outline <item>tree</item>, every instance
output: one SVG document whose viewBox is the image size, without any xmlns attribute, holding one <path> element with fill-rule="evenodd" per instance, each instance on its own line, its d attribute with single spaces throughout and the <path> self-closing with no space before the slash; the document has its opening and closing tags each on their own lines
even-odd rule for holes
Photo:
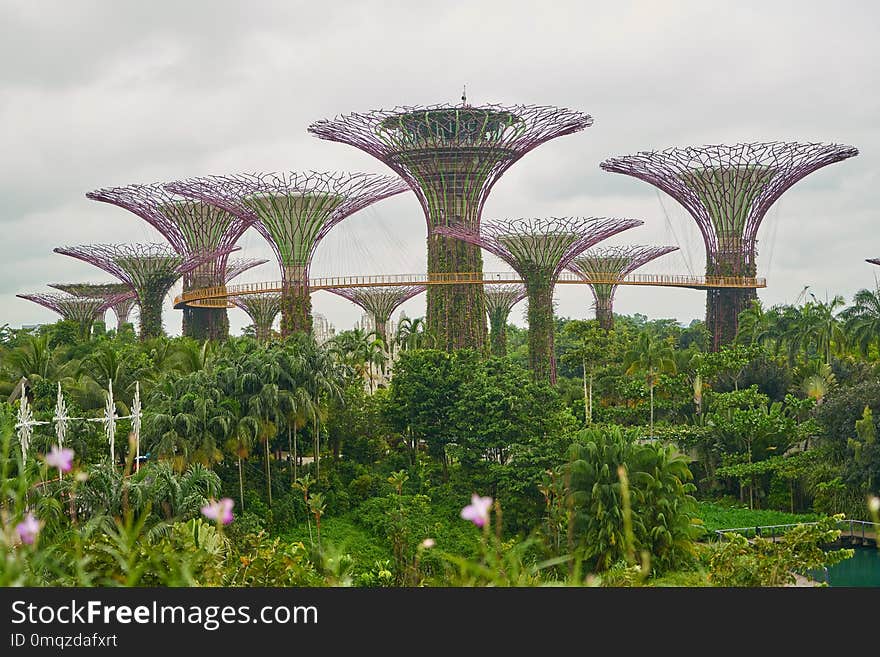
<svg viewBox="0 0 880 657">
<path fill-rule="evenodd" d="M 840 316 L 845 322 L 846 329 L 851 337 L 852 342 L 857 346 L 862 355 L 867 355 L 871 346 L 880 346 L 880 287 L 874 290 L 863 289 L 856 293 L 853 300 L 853 305 L 845 309 Z"/>
<path fill-rule="evenodd" d="M 650 435 L 653 436 L 654 414 L 654 388 L 661 373 L 675 373 L 675 364 L 673 358 L 673 348 L 668 342 L 657 339 L 651 332 L 643 331 L 639 336 L 635 347 L 626 353 L 625 360 L 626 374 L 632 374 L 639 372 L 644 373 L 646 383 L 649 389 L 650 401 Z"/>
</svg>

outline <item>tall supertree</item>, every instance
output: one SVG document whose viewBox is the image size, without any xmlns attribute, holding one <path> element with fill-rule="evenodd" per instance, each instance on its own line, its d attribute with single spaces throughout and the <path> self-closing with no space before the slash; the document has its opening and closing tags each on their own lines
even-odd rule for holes
<svg viewBox="0 0 880 657">
<path fill-rule="evenodd" d="M 229 300 L 249 315 L 254 325 L 257 339 L 261 341 L 267 341 L 271 335 L 271 327 L 276 317 L 281 310 L 281 292 L 266 292 L 262 293 L 234 296 Z"/>
<path fill-rule="evenodd" d="M 707 259 L 706 276 L 737 277 L 754 277 L 756 273 L 756 238 L 761 222 L 772 204 L 789 188 L 804 177 L 822 167 L 858 155 L 857 148 L 835 144 L 782 142 L 674 148 L 609 159 L 599 165 L 603 170 L 631 175 L 653 184 L 681 203 L 696 221 L 704 239 Z M 734 339 L 738 324 L 738 315 L 757 297 L 755 288 L 708 288 L 706 320 L 716 350 Z"/>
<path fill-rule="evenodd" d="M 548 380 L 555 385 L 556 377 L 553 330 L 553 290 L 559 275 L 582 252 L 602 240 L 622 231 L 643 224 L 641 220 L 625 218 L 569 217 L 559 218 L 553 217 L 546 219 L 510 219 L 485 222 L 478 233 L 464 226 L 436 227 L 436 231 L 448 237 L 463 240 L 479 246 L 494 254 L 506 262 L 522 277 L 528 297 L 529 359 L 534 378 L 539 381 Z"/>
<path fill-rule="evenodd" d="M 218 257 L 217 252 L 186 256 L 177 253 L 168 246 L 160 243 L 144 244 L 98 244 L 55 248 L 54 252 L 77 258 L 94 265 L 116 277 L 135 291 L 140 309 L 140 336 L 141 340 L 162 335 L 162 308 L 164 299 L 173 284 L 184 274 L 204 263 Z M 224 251 L 231 252 L 240 247 L 226 247 Z"/>
<path fill-rule="evenodd" d="M 494 356 L 503 357 L 507 355 L 507 321 L 513 306 L 526 297 L 526 289 L 524 285 L 510 284 L 484 285 L 484 292 L 490 327 L 490 342 L 491 352 Z"/>
<path fill-rule="evenodd" d="M 309 268 L 317 246 L 330 230 L 345 218 L 377 201 L 409 190 L 400 178 L 359 173 L 292 173 L 250 174 L 197 178 L 171 183 L 166 186 L 170 191 L 219 207 L 255 226 L 273 247 L 281 269 L 282 281 L 281 334 L 285 336 L 296 331 L 311 332 L 312 324 L 309 282 Z"/>
<path fill-rule="evenodd" d="M 548 140 L 582 130 L 593 124 L 588 114 L 561 108 L 517 105 L 508 107 L 497 105 L 469 106 L 464 96 L 462 106 L 440 105 L 421 107 L 403 107 L 342 116 L 313 123 L 308 130 L 320 138 L 349 144 L 379 159 L 406 180 L 418 197 L 427 222 L 428 275 L 462 272 L 482 273 L 482 259 L 479 247 L 446 236 L 435 231 L 435 227 L 459 225 L 479 233 L 482 210 L 491 189 L 505 171 L 525 154 Z M 465 347 L 483 349 L 486 337 L 486 308 L 482 285 L 431 285 L 427 292 L 427 329 L 436 336 L 439 346 L 448 350 Z"/>
<path fill-rule="evenodd" d="M 49 286 L 77 297 L 101 299 L 111 302 L 107 307 L 113 310 L 117 317 L 118 326 L 128 322 L 129 312 L 136 302 L 136 294 L 126 283 L 59 283 L 49 284 Z M 99 321 L 104 321 L 104 311 L 98 317 Z"/>
<path fill-rule="evenodd" d="M 586 281 L 614 278 L 622 278 L 648 262 L 678 249 L 676 246 L 653 246 L 619 245 L 617 246 L 600 246 L 586 252 L 572 261 L 568 268 Z M 589 283 L 593 295 L 596 318 L 601 328 L 608 330 L 613 329 L 613 301 L 618 285 L 605 282 Z"/>
<path fill-rule="evenodd" d="M 73 321 L 78 325 L 80 338 L 86 340 L 90 337 L 93 324 L 108 306 L 108 299 L 73 296 L 69 294 L 49 293 L 37 293 L 35 294 L 20 294 L 16 296 L 36 303 L 52 310 L 60 315 L 65 320 Z"/>
<path fill-rule="evenodd" d="M 329 288 L 328 291 L 343 297 L 355 303 L 368 313 L 372 318 L 376 332 L 383 342 L 388 343 L 388 323 L 394 310 L 408 300 L 426 290 L 427 285 L 402 285 L 400 286 L 361 287 L 337 288 Z"/>
<path fill-rule="evenodd" d="M 208 260 L 183 275 L 183 291 L 223 285 L 227 282 L 227 260 L 229 252 L 251 224 L 251 218 L 234 215 L 218 207 L 174 194 L 160 182 L 146 185 L 137 184 L 100 189 L 86 194 L 87 198 L 116 205 L 139 216 L 160 232 L 178 254 L 188 257 L 217 253 L 216 257 Z M 183 335 L 198 339 L 224 339 L 228 337 L 229 323 L 226 309 L 222 307 L 206 307 L 184 306 L 182 328 Z"/>
</svg>

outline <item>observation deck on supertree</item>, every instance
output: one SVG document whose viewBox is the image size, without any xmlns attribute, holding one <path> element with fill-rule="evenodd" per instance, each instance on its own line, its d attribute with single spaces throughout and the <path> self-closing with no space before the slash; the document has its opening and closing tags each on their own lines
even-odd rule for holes
<svg viewBox="0 0 880 657">
<path fill-rule="evenodd" d="M 572 261 L 569 269 L 587 281 L 597 278 L 604 279 L 614 276 L 622 278 L 647 263 L 661 256 L 677 250 L 677 246 L 656 246 L 618 245 L 616 246 L 599 246 L 586 252 Z M 589 283 L 593 295 L 596 318 L 600 327 L 606 330 L 613 329 L 613 303 L 617 285 L 605 283 Z"/>
<path fill-rule="evenodd" d="M 167 184 L 169 191 L 219 207 L 254 226 L 273 247 L 281 270 L 282 281 L 281 334 L 285 336 L 297 331 L 312 333 L 312 324 L 309 279 L 309 268 L 317 246 L 330 230 L 348 216 L 382 199 L 408 191 L 406 183 L 400 178 L 359 173 L 289 173 L 249 174 L 195 178 Z"/>
<path fill-rule="evenodd" d="M 463 95 L 463 105 L 437 105 L 421 107 L 403 107 L 342 116 L 313 123 L 308 131 L 320 138 L 353 146 L 379 159 L 402 177 L 417 195 L 427 222 L 428 273 L 483 272 L 480 248 L 435 232 L 436 227 L 459 225 L 479 233 L 483 207 L 491 189 L 505 171 L 529 151 L 554 138 L 580 131 L 592 125 L 592 116 L 568 109 L 540 106 L 468 105 Z M 439 347 L 449 350 L 466 347 L 483 349 L 486 338 L 486 308 L 482 285 L 430 286 L 427 292 L 427 329 L 437 337 Z"/>
<path fill-rule="evenodd" d="M 36 293 L 34 294 L 18 294 L 17 297 L 31 301 L 50 309 L 59 314 L 63 319 L 75 322 L 78 326 L 80 338 L 87 340 L 91 335 L 91 330 L 94 323 L 112 303 L 113 299 L 80 297 L 68 294 L 52 293 Z"/>
<path fill-rule="evenodd" d="M 141 244 L 106 244 L 84 245 L 54 248 L 54 252 L 76 258 L 94 265 L 124 282 L 136 293 L 140 311 L 140 337 L 143 340 L 163 334 L 162 319 L 162 307 L 164 299 L 173 284 L 185 273 L 191 271 L 200 265 L 220 256 L 217 252 L 186 256 L 176 253 L 170 246 L 159 243 Z M 237 250 L 239 246 L 222 249 L 227 253 Z"/>
<path fill-rule="evenodd" d="M 117 323 L 119 327 L 128 322 L 130 312 L 136 302 L 136 294 L 126 283 L 109 283 L 59 283 L 49 284 L 49 286 L 77 297 L 103 299 L 112 302 L 107 307 L 113 310 L 117 318 Z M 98 320 L 104 321 L 104 310 L 99 315 Z"/>
<path fill-rule="evenodd" d="M 281 308 L 281 292 L 266 292 L 265 293 L 244 295 L 230 298 L 231 302 L 248 314 L 253 322 L 257 340 L 266 341 L 270 338 L 272 325 Z"/>
<path fill-rule="evenodd" d="M 463 226 L 436 227 L 435 231 L 450 238 L 463 240 L 487 250 L 505 261 L 522 277 L 528 298 L 529 350 L 530 366 L 535 380 L 556 382 L 556 362 L 554 352 L 553 319 L 553 291 L 557 278 L 573 259 L 595 244 L 619 232 L 644 224 L 641 220 L 626 218 L 582 217 L 552 217 L 543 219 L 529 218 L 486 221 L 478 233 Z"/>
<path fill-rule="evenodd" d="M 489 319 L 490 333 L 489 337 L 491 354 L 498 357 L 504 357 L 507 353 L 507 324 L 510 312 L 517 303 L 526 297 L 526 289 L 524 285 L 510 284 L 502 284 L 498 285 L 483 285 L 487 312 Z"/>
<path fill-rule="evenodd" d="M 390 318 L 395 309 L 405 302 L 426 290 L 427 286 L 423 285 L 414 285 L 412 286 L 363 287 L 339 288 L 329 289 L 328 291 L 343 297 L 358 305 L 372 317 L 376 333 L 389 348 L 387 331 Z"/>
<path fill-rule="evenodd" d="M 86 194 L 87 198 L 115 205 L 131 212 L 148 222 L 164 237 L 178 254 L 189 257 L 210 253 L 219 254 L 214 258 L 183 274 L 183 291 L 224 285 L 228 279 L 226 270 L 229 251 L 253 222 L 248 218 L 236 216 L 218 207 L 174 194 L 160 182 L 146 185 L 137 184 L 100 189 Z M 228 336 L 229 326 L 226 308 L 219 307 L 187 307 L 183 308 L 182 334 L 197 339 L 224 339 Z"/>
<path fill-rule="evenodd" d="M 771 206 L 787 189 L 809 174 L 825 166 L 858 155 L 855 147 L 836 144 L 781 142 L 712 145 L 641 152 L 635 155 L 612 158 L 600 163 L 602 169 L 639 178 L 654 185 L 671 196 L 684 206 L 697 223 L 706 244 L 706 276 L 756 276 L 757 232 L 764 217 Z M 734 339 L 738 325 L 738 316 L 757 296 L 754 289 L 730 289 L 710 288 L 707 292 L 706 322 L 715 350 Z"/>
</svg>

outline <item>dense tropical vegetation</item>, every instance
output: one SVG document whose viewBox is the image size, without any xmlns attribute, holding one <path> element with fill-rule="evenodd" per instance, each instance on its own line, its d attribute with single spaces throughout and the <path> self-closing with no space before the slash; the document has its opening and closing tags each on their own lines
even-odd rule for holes
<svg viewBox="0 0 880 657">
<path fill-rule="evenodd" d="M 536 383 L 528 371 L 527 332 L 510 325 L 506 357 L 436 350 L 422 320 L 406 320 L 392 339 L 348 330 L 322 346 L 304 334 L 262 342 L 246 335 L 220 343 L 161 337 L 139 342 L 128 325 L 115 332 L 96 327 L 87 340 L 67 321 L 29 331 L 0 327 L 0 552 L 0 585 L 477 585 L 596 584 L 777 585 L 848 554 L 823 550 L 836 536 L 833 516 L 872 520 L 868 500 L 880 494 L 880 290 L 862 290 L 848 307 L 842 298 L 765 308 L 758 301 L 743 313 L 736 342 L 712 353 L 703 324 L 618 315 L 610 331 L 591 321 L 558 319 L 555 328 L 558 384 Z M 119 416 L 130 416 L 136 381 L 145 407 L 138 463 L 133 445 L 119 439 L 113 464 L 100 421 L 73 420 L 61 456 L 51 422 L 59 382 L 72 418 L 100 418 L 111 381 Z M 783 542 L 715 540 L 714 529 L 782 522 L 819 521 L 790 533 Z M 23 388 L 39 421 L 25 462 L 13 427 Z M 120 419 L 117 436 L 129 435 L 131 420 Z"/>
</svg>

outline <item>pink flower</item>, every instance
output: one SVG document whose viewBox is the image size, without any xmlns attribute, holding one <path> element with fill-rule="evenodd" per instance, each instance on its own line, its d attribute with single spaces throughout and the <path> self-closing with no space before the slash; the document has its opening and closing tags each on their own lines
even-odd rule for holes
<svg viewBox="0 0 880 657">
<path fill-rule="evenodd" d="M 464 519 L 472 522 L 479 527 L 482 527 L 488 523 L 489 519 L 489 512 L 493 502 L 492 497 L 481 497 L 474 493 L 471 500 L 471 504 L 463 508 L 460 515 Z"/>
<path fill-rule="evenodd" d="M 73 449 L 60 448 L 56 445 L 52 447 L 49 454 L 45 455 L 45 461 L 48 466 L 57 468 L 62 472 L 69 472 L 72 468 L 72 464 L 74 453 Z"/>
<path fill-rule="evenodd" d="M 210 500 L 209 504 L 201 508 L 201 513 L 208 519 L 221 521 L 224 525 L 232 522 L 234 517 L 232 513 L 232 508 L 235 502 L 230 498 L 224 498 L 218 501 Z"/>
<path fill-rule="evenodd" d="M 16 531 L 22 543 L 29 545 L 33 544 L 41 528 L 41 524 L 35 516 L 30 512 L 28 512 L 23 521 L 16 526 Z"/>
</svg>

